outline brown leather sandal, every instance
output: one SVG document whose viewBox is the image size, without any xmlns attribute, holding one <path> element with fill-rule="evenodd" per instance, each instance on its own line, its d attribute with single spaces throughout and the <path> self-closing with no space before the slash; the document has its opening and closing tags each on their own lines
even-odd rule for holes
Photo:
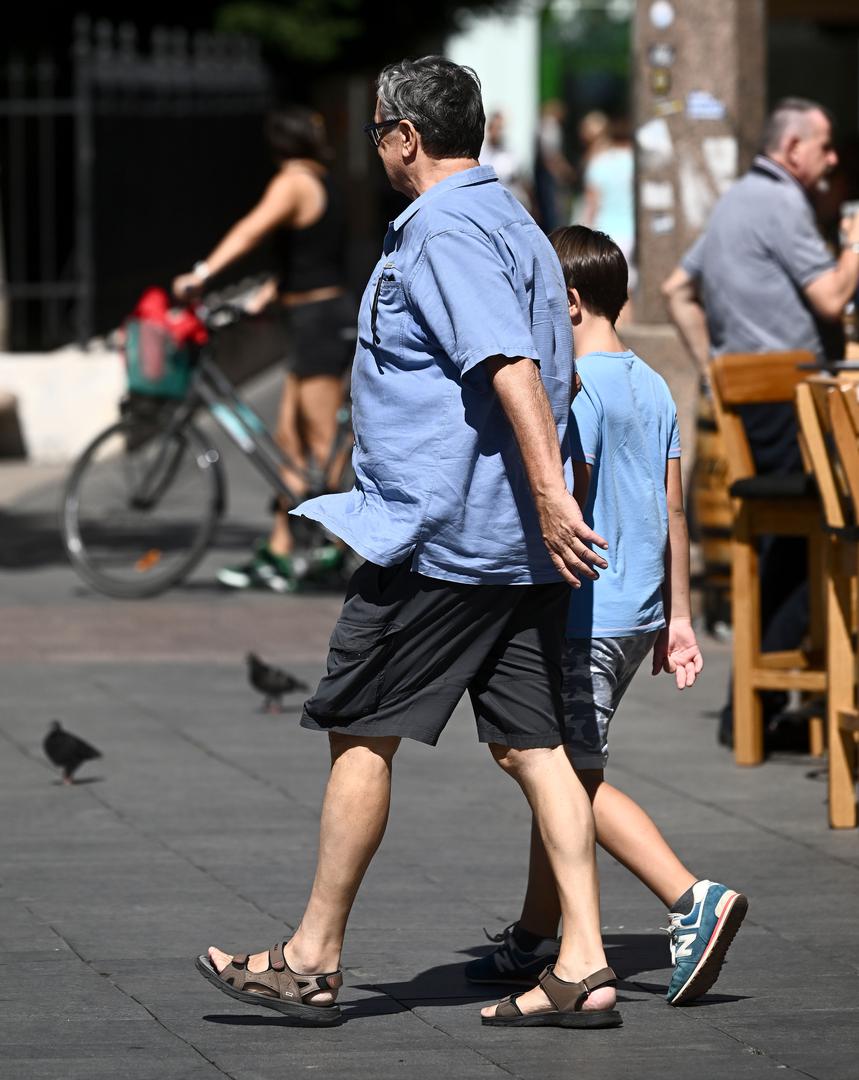
<svg viewBox="0 0 859 1080">
<path fill-rule="evenodd" d="M 343 985 L 342 971 L 327 973 L 301 974 L 291 970 L 283 956 L 283 943 L 278 943 L 268 951 L 268 968 L 262 972 L 252 972 L 247 969 L 248 954 L 237 954 L 227 966 L 219 973 L 207 955 L 198 956 L 195 963 L 198 971 L 210 982 L 225 994 L 246 1003 L 270 1008 L 310 1024 L 327 1025 L 337 1023 L 341 1018 L 341 1009 L 336 1003 L 320 1005 L 305 1002 L 305 998 L 320 991 L 335 991 Z"/>
<path fill-rule="evenodd" d="M 602 1028 L 619 1027 L 623 1023 L 621 1014 L 615 1009 L 593 1010 L 583 1010 L 582 1005 L 591 993 L 597 989 L 616 984 L 616 975 L 611 968 L 606 967 L 590 975 L 580 982 L 569 982 L 562 980 L 553 973 L 554 965 L 549 965 L 540 976 L 538 984 L 555 1009 L 534 1013 L 523 1014 L 516 1003 L 521 994 L 515 994 L 498 1002 L 494 1016 L 480 1018 L 485 1026 L 556 1026 L 574 1028 Z"/>
</svg>

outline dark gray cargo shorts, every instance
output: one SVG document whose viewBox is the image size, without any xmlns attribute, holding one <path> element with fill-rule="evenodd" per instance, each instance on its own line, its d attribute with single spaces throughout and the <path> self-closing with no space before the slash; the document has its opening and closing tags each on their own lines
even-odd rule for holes
<svg viewBox="0 0 859 1080">
<path fill-rule="evenodd" d="M 534 585 L 468 585 L 428 578 L 410 571 L 410 560 L 388 568 L 367 562 L 354 574 L 331 639 L 326 673 L 313 696 L 305 703 L 301 724 L 308 729 L 365 737 L 399 736 L 435 745 L 459 700 L 468 692 L 475 713 L 479 740 L 517 748 L 552 747 L 562 744 L 562 685 L 561 652 L 570 589 L 565 583 Z"/>
</svg>

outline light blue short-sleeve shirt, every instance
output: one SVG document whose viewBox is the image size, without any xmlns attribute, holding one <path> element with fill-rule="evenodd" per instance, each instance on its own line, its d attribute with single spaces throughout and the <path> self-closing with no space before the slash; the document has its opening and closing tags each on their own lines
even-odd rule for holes
<svg viewBox="0 0 859 1080">
<path fill-rule="evenodd" d="M 476 167 L 453 174 L 421 195 L 389 226 L 382 253 L 361 300 L 352 382 L 355 486 L 351 492 L 318 497 L 302 504 L 294 512 L 318 521 L 368 561 L 389 566 L 411 557 L 413 570 L 430 577 L 466 583 L 540 583 L 560 580 L 542 541 L 534 505 L 512 430 L 481 365 L 490 356 L 525 357 L 538 363 L 561 440 L 565 445 L 573 370 L 571 330 L 563 274 L 551 244 L 521 205 L 499 182 L 492 167 Z"/>
<path fill-rule="evenodd" d="M 572 591 L 566 635 L 572 638 L 628 636 L 647 632 L 665 625 L 662 594 L 667 533 L 666 461 L 681 454 L 675 403 L 664 379 L 631 351 L 619 353 L 594 352 L 576 359 L 582 386 L 573 403 L 569 436 L 572 459 L 593 465 L 588 497 L 583 513 L 586 523 L 609 542 L 609 565 L 595 582 L 583 577 L 580 589 Z"/>
</svg>

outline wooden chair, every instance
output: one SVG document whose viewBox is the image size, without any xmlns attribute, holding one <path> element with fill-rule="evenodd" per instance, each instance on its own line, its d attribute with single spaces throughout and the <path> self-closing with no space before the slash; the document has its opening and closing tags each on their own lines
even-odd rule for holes
<svg viewBox="0 0 859 1080">
<path fill-rule="evenodd" d="M 853 787 L 853 767 L 855 763 L 855 741 L 850 725 L 843 722 L 846 713 L 856 714 L 856 677 L 852 635 L 856 626 L 855 593 L 859 563 L 859 534 L 855 527 L 855 516 L 845 472 L 836 450 L 833 418 L 843 429 L 840 437 L 851 438 L 846 407 L 839 382 L 832 377 L 814 376 L 797 388 L 796 400 L 803 452 L 809 462 L 817 483 L 825 530 L 823 564 L 825 608 L 827 693 L 826 731 L 829 750 L 829 819 L 832 827 L 856 827 L 856 802 Z M 859 473 L 859 449 L 852 435 L 852 451 Z"/>
<path fill-rule="evenodd" d="M 859 401 L 856 382 L 828 386 L 826 390 L 826 410 L 837 459 L 832 472 L 846 507 L 844 528 L 833 537 L 827 577 L 827 664 L 830 672 L 827 711 L 827 726 L 829 749 L 829 821 L 833 828 L 849 828 L 857 826 L 857 807 L 855 781 L 859 727 L 859 711 L 857 707 L 857 668 L 854 633 L 856 629 L 856 585 L 859 574 L 859 447 Z"/>
<path fill-rule="evenodd" d="M 725 354 L 710 363 L 715 416 L 724 442 L 733 507 L 731 550 L 731 585 L 733 624 L 733 708 L 735 761 L 744 766 L 763 762 L 764 748 L 761 690 L 801 691 L 823 696 L 826 686 L 823 652 L 822 590 L 811 588 L 811 647 L 765 654 L 761 650 L 761 612 L 757 541 L 765 535 L 805 537 L 808 541 L 810 582 L 822 579 L 823 536 L 817 497 L 810 475 L 757 475 L 739 408 L 743 405 L 793 403 L 797 386 L 808 376 L 798 366 L 814 363 L 815 357 L 807 351 L 759 354 Z M 821 753 L 823 746 L 822 716 L 811 721 L 811 752 Z"/>
</svg>

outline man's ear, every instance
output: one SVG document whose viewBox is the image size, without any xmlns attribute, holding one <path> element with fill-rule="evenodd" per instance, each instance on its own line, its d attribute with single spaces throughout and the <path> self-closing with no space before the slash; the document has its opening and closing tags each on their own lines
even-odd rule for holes
<svg viewBox="0 0 859 1080">
<path fill-rule="evenodd" d="M 573 287 L 567 287 L 567 294 L 570 318 L 575 323 L 581 320 L 582 309 L 580 296 L 577 289 Z"/>
<path fill-rule="evenodd" d="M 790 135 L 783 144 L 782 152 L 785 159 L 788 163 L 794 163 L 797 150 L 802 140 L 798 135 Z"/>
<path fill-rule="evenodd" d="M 408 120 L 401 120 L 397 129 L 402 141 L 402 156 L 404 160 L 412 161 L 415 157 L 420 143 L 420 137 L 414 125 Z"/>
</svg>

